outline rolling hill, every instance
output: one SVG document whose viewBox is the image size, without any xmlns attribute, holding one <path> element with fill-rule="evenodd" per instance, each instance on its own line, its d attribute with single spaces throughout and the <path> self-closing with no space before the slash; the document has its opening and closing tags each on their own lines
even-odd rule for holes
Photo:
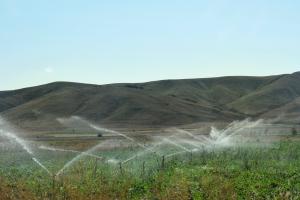
<svg viewBox="0 0 300 200">
<path fill-rule="evenodd" d="M 138 126 L 169 126 L 204 122 L 228 122 L 248 117 L 257 118 L 272 118 L 280 116 L 283 121 L 290 123 L 299 123 L 300 105 L 300 71 L 296 73 L 262 77 L 249 77 L 245 76 L 176 80 L 166 80 L 135 84 L 131 83 L 102 85 L 97 85 L 63 82 L 57 82 L 39 86 L 11 91 L 0 91 L 0 115 L 22 128 L 35 131 L 48 130 L 60 130 L 64 128 L 56 119 L 60 117 L 80 116 L 97 123 L 113 126 L 127 127 Z"/>
</svg>

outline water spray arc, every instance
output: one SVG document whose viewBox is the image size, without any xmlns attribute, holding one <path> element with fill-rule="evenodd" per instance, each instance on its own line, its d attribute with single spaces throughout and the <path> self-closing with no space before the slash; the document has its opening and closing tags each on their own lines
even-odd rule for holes
<svg viewBox="0 0 300 200">
<path fill-rule="evenodd" d="M 22 147 L 23 150 L 30 155 L 31 159 L 40 167 L 45 171 L 51 176 L 52 176 L 52 173 L 48 170 L 46 166 L 45 166 L 35 157 L 33 152 L 32 151 L 28 146 L 25 141 L 14 134 L 10 132 L 4 130 L 0 130 L 0 134 L 12 140 L 13 140 Z"/>
<path fill-rule="evenodd" d="M 245 132 L 249 129 L 257 127 L 263 124 L 263 120 L 251 121 L 249 120 L 251 119 L 246 119 L 242 121 L 235 121 L 230 124 L 225 128 L 220 130 L 214 127 L 211 127 L 211 130 L 208 136 L 204 135 L 197 135 L 197 136 L 188 131 L 182 129 L 174 128 L 170 128 L 169 130 L 173 131 L 187 135 L 196 140 L 201 144 L 201 147 L 208 148 L 219 146 L 230 146 L 235 145 L 235 143 L 234 139 L 238 139 L 238 136 L 244 136 L 241 134 Z M 195 144 L 190 141 L 185 141 L 191 144 L 189 145 L 195 146 L 196 142 Z"/>
<path fill-rule="evenodd" d="M 79 151 L 66 149 L 56 148 L 43 146 L 39 146 L 39 149 L 51 151 L 53 151 L 58 152 L 56 151 L 64 152 L 77 153 L 92 157 L 99 159 L 104 159 L 101 157 L 90 153 Z"/>
<path fill-rule="evenodd" d="M 125 134 L 121 133 L 117 131 L 101 127 L 97 125 L 93 124 L 88 121 L 83 119 L 80 117 L 76 116 L 72 116 L 71 119 L 77 120 L 85 123 L 90 127 L 93 129 L 101 132 L 114 134 L 122 137 L 132 142 L 138 146 L 145 149 L 145 150 L 150 151 L 155 154 L 158 154 L 160 156 L 157 152 L 154 151 L 150 148 L 144 147 L 146 146 L 140 143 L 134 139 Z M 60 122 L 63 120 L 59 119 Z"/>
<path fill-rule="evenodd" d="M 165 138 L 163 140 L 168 143 L 181 149 L 186 152 L 191 152 L 191 150 L 186 148 L 187 147 L 185 147 L 181 145 L 176 142 L 169 140 L 171 139 Z"/>
<path fill-rule="evenodd" d="M 175 156 L 180 154 L 187 153 L 187 151 L 180 151 L 178 152 L 172 153 L 165 156 L 165 158 L 167 158 Z"/>
<path fill-rule="evenodd" d="M 143 155 L 150 151 L 156 155 L 161 156 L 161 157 L 164 156 L 154 150 L 157 145 L 156 145 L 152 147 L 147 147 L 144 145 L 138 142 L 134 139 L 130 137 L 125 134 L 121 133 L 117 131 L 101 127 L 97 125 L 91 123 L 86 120 L 85 120 L 80 117 L 76 116 L 73 116 L 69 119 L 72 120 L 76 120 L 82 122 L 83 122 L 89 126 L 91 128 L 98 131 L 106 133 L 109 133 L 120 136 L 132 142 L 138 146 L 144 149 L 146 149 L 145 150 L 119 163 L 121 165 L 126 163 L 138 157 L 139 156 Z M 184 150 L 186 152 L 190 152 L 192 151 L 179 144 L 175 142 L 170 141 L 169 139 L 165 138 L 162 143 L 168 143 L 179 148 Z M 75 157 L 73 162 L 73 160 L 70 161 L 71 164 L 67 163 L 65 167 L 57 173 L 57 177 L 58 176 L 75 161 L 79 158 Z M 59 122 L 62 123 L 64 122 L 64 119 L 58 119 Z M 80 155 L 79 159 L 81 157 Z"/>
<path fill-rule="evenodd" d="M 223 145 L 228 146 L 233 145 L 232 143 L 232 139 L 242 132 L 252 128 L 257 127 L 263 124 L 264 121 L 260 119 L 261 120 L 254 121 L 250 121 L 250 119 L 246 119 L 242 121 L 237 121 L 233 122 L 227 126 L 228 127 L 222 130 L 219 130 L 213 126 L 210 133 L 210 135 L 212 142 L 211 144 L 214 145 L 218 145 L 222 146 Z"/>
<path fill-rule="evenodd" d="M 184 153 L 192 153 L 199 150 L 199 147 L 204 148 L 213 147 L 216 145 L 230 144 L 232 138 L 245 129 L 249 128 L 254 127 L 261 123 L 260 121 L 250 122 L 248 119 L 240 122 L 236 122 L 232 123 L 226 128 L 222 130 L 219 130 L 213 127 L 212 128 L 209 136 L 200 135 L 195 136 L 195 135 L 187 131 L 181 129 L 173 128 L 171 130 L 181 133 L 185 134 L 194 139 L 193 141 L 186 139 L 182 139 L 170 140 L 170 137 L 174 137 L 173 136 L 162 138 L 162 142 L 150 147 L 146 147 L 146 146 L 140 143 L 133 138 L 127 135 L 114 130 L 109 129 L 98 126 L 89 122 L 88 121 L 76 116 L 74 116 L 68 119 L 58 119 L 62 124 L 66 120 L 78 120 L 93 129 L 104 133 L 108 133 L 120 136 L 133 143 L 137 146 L 143 148 L 144 150 L 122 161 L 119 161 L 120 166 L 135 159 L 140 156 L 145 154 L 149 152 L 153 152 L 156 155 L 162 156 L 167 158 Z M 72 150 L 58 149 L 49 149 L 47 150 L 60 151 L 64 151 L 76 153 L 80 153 L 70 161 L 64 165 L 62 169 L 57 172 L 56 176 L 59 176 L 67 169 L 83 156 L 89 156 L 96 157 L 91 152 L 103 144 L 101 143 L 91 148 L 86 151 L 82 152 Z M 176 147 L 180 149 L 180 151 L 166 155 L 161 155 L 157 152 L 155 150 L 156 147 L 162 143 L 166 143 Z M 194 149 L 190 149 L 182 145 L 182 143 L 188 144 L 190 146 L 194 147 Z"/>
<path fill-rule="evenodd" d="M 95 156 L 96 155 L 91 154 L 91 152 L 92 152 L 101 146 L 105 144 L 105 142 L 103 143 L 98 144 L 87 150 L 83 152 L 81 152 L 71 160 L 64 165 L 55 175 L 55 177 L 59 177 L 64 171 L 73 165 L 76 161 L 80 159 L 84 156 L 88 155 L 89 156 L 93 155 L 94 158 Z M 100 157 L 96 156 L 97 157 L 95 158 L 100 159 L 98 158 L 102 159 L 104 158 Z"/>
<path fill-rule="evenodd" d="M 151 147 L 148 148 L 143 151 L 142 151 L 127 159 L 121 162 L 123 164 L 124 164 L 132 160 L 133 160 L 138 157 L 144 155 L 150 151 L 153 152 L 155 148 L 164 143 L 164 141 L 160 142 L 156 144 Z M 158 154 L 158 152 L 154 152 L 157 154 Z"/>
<path fill-rule="evenodd" d="M 190 132 L 182 129 L 176 128 L 172 128 L 168 130 L 184 134 L 191 137 L 192 138 L 196 140 L 200 143 L 202 144 L 200 145 L 205 145 L 209 143 L 211 143 L 211 139 L 210 139 L 206 137 L 201 135 L 202 136 L 196 136 Z"/>
<path fill-rule="evenodd" d="M 150 150 L 148 149 L 146 148 L 148 147 L 144 147 L 146 146 L 138 142 L 134 139 L 130 137 L 125 134 L 121 133 L 117 131 L 112 130 L 104 128 L 91 124 L 89 124 L 91 128 L 95 129 L 96 130 L 108 133 L 110 133 L 118 135 L 134 143 L 138 146 L 147 150 Z"/>
</svg>

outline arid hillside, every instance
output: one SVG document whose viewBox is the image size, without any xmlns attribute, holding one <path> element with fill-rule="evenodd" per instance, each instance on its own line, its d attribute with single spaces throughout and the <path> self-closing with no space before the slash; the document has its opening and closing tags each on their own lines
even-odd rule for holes
<svg viewBox="0 0 300 200">
<path fill-rule="evenodd" d="M 64 128 L 55 120 L 59 117 L 80 116 L 97 123 L 104 124 L 108 126 L 121 126 L 125 127 L 140 126 L 150 127 L 155 126 L 167 126 L 187 124 L 202 122 L 227 122 L 248 117 L 257 118 L 277 118 L 286 123 L 300 123 L 300 71 L 296 73 L 263 77 L 227 77 L 177 80 L 166 80 L 134 84 L 122 84 L 94 85 L 64 82 L 57 82 L 39 86 L 17 90 L 0 92 L 0 114 L 19 127 L 29 130 L 58 130 Z"/>
</svg>

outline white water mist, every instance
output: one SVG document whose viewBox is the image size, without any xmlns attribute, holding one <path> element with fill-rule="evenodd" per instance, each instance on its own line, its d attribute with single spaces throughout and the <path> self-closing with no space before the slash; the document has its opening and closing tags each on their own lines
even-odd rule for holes
<svg viewBox="0 0 300 200">
<path fill-rule="evenodd" d="M 50 175 L 52 175 L 52 173 L 48 170 L 46 166 L 45 166 L 35 157 L 33 152 L 25 140 L 22 139 L 15 134 L 10 131 L 6 130 L 8 128 L 3 126 L 9 126 L 7 122 L 5 122 L 0 116 L 0 135 L 4 136 L 20 145 L 23 150 L 30 155 L 32 160 L 40 167 L 44 170 Z"/>
</svg>

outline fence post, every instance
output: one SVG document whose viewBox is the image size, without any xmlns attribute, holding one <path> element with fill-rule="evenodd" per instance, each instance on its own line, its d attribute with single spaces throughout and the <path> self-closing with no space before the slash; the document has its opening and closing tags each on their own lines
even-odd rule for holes
<svg viewBox="0 0 300 200">
<path fill-rule="evenodd" d="M 122 162 L 119 162 L 119 167 L 121 175 L 123 175 Z"/>
<path fill-rule="evenodd" d="M 165 156 L 162 156 L 162 160 L 161 167 L 163 170 L 165 167 Z"/>
</svg>

